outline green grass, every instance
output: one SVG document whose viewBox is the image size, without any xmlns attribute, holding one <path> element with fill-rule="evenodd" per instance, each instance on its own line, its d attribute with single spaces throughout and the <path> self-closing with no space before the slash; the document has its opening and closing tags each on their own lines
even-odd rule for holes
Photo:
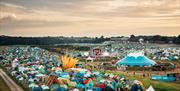
<svg viewBox="0 0 180 91">
<path fill-rule="evenodd" d="M 146 89 L 151 85 L 152 85 L 155 90 L 158 91 L 180 91 L 180 84 L 177 82 L 170 82 L 156 81 L 150 79 L 150 78 L 138 76 L 132 76 L 128 75 L 130 76 L 126 76 L 127 78 L 135 80 L 136 79 L 142 82 L 144 86 Z"/>
<path fill-rule="evenodd" d="M 2 78 L 1 76 L 0 79 L 0 91 L 11 91 L 9 87 L 7 85 Z"/>
<path fill-rule="evenodd" d="M 16 84 L 19 85 L 24 91 L 29 91 L 28 87 L 23 86 L 24 84 L 21 83 L 16 80 L 16 78 L 14 76 L 10 75 L 10 73 L 8 72 L 7 69 L 4 68 L 2 65 L 0 65 L 0 68 L 3 69 L 3 70 Z M 0 91 L 6 91 L 6 90 L 1 90 L 1 88 L 0 88 Z M 6 87 L 8 87 L 7 85 Z M 8 89 L 7 91 L 9 91 Z M 2 82 L 2 81 L 1 82 Z M 1 86 L 0 86 L 1 87 Z"/>
<path fill-rule="evenodd" d="M 151 84 L 152 86 L 155 90 L 156 91 L 180 91 L 180 82 L 170 82 L 156 81 L 152 80 L 149 78 L 135 75 L 134 77 L 134 75 L 130 75 L 126 73 L 121 73 L 110 71 L 104 71 L 102 72 L 112 73 L 116 75 L 120 75 L 125 77 L 126 78 L 130 79 L 135 80 L 135 79 L 140 81 L 144 84 L 142 85 L 147 89 Z"/>
</svg>

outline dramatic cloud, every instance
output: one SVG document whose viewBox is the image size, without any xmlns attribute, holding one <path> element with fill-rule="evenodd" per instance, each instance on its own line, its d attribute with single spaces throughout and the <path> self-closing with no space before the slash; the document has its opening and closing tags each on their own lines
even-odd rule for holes
<svg viewBox="0 0 180 91">
<path fill-rule="evenodd" d="M 16 19 L 16 15 L 14 14 L 6 14 L 8 15 L 4 15 L 0 16 L 0 22 L 5 23 L 3 22 L 14 20 Z"/>
<path fill-rule="evenodd" d="M 77 36 L 98 36 L 102 35 L 109 36 L 127 35 L 134 34 L 141 35 L 139 34 L 146 35 L 160 34 L 165 35 L 176 35 L 180 34 L 180 0 L 0 0 L 0 25 L 1 29 L 0 32 L 1 34 L 10 35 L 36 36 L 54 35 Z"/>
</svg>

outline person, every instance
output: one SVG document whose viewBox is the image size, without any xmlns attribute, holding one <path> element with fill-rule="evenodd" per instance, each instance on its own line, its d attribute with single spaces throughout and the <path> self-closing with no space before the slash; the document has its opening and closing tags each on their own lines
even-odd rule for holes
<svg viewBox="0 0 180 91">
<path fill-rule="evenodd" d="M 136 75 L 136 72 L 134 70 L 133 75 Z"/>
<path fill-rule="evenodd" d="M 143 77 L 145 77 L 145 73 L 143 73 Z"/>
</svg>

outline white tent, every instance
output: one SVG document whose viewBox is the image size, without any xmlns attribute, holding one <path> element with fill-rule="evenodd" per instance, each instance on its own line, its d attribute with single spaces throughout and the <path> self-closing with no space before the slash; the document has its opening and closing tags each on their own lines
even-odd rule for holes
<svg viewBox="0 0 180 91">
<path fill-rule="evenodd" d="M 89 56 L 86 60 L 86 61 L 90 61 L 93 62 L 94 58 L 93 58 Z"/>
<path fill-rule="evenodd" d="M 110 53 L 106 51 L 102 53 L 102 56 L 106 57 L 110 56 Z"/>
<path fill-rule="evenodd" d="M 155 91 L 153 87 L 150 85 L 148 89 L 145 90 L 147 91 Z"/>
</svg>

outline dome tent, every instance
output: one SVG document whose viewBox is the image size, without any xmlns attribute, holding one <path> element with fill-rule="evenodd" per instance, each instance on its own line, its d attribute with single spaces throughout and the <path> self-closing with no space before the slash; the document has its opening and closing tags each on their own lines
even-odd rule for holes
<svg viewBox="0 0 180 91">
<path fill-rule="evenodd" d="M 90 61 L 93 62 L 94 61 L 94 57 L 93 59 L 90 55 L 86 60 L 86 61 Z"/>
<path fill-rule="evenodd" d="M 143 53 L 131 53 L 129 54 L 125 57 L 117 62 L 116 64 L 120 65 L 129 66 L 142 66 L 140 67 L 145 66 L 151 66 L 155 64 L 156 64 L 156 62 L 150 59 L 143 55 Z"/>
</svg>

